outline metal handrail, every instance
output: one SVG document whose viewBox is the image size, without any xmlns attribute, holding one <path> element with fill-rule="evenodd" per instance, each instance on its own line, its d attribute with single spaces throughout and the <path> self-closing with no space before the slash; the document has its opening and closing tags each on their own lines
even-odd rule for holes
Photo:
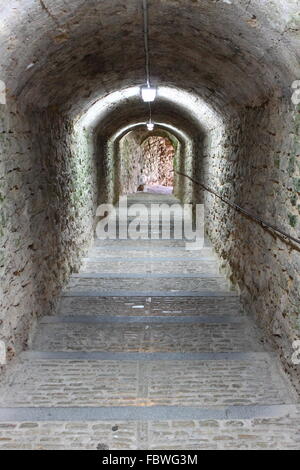
<svg viewBox="0 0 300 470">
<path fill-rule="evenodd" d="M 251 213 L 251 212 L 228 200 L 204 184 L 185 174 L 174 169 L 174 172 L 189 179 L 194 183 L 200 186 L 204 189 L 209 192 L 234 209 L 249 217 L 259 223 L 263 228 L 268 227 L 274 231 L 279 233 L 286 238 L 300 245 L 300 239 L 294 237 L 289 234 L 276 226 L 265 221 L 260 217 Z"/>
</svg>

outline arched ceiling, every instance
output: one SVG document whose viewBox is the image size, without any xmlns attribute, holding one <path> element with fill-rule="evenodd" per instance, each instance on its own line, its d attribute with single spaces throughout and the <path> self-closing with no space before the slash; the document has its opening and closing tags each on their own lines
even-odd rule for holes
<svg viewBox="0 0 300 470">
<path fill-rule="evenodd" d="M 142 135 L 141 140 L 145 139 L 152 135 L 159 136 L 167 136 L 171 135 L 177 139 L 180 143 L 184 143 L 189 141 L 189 136 L 174 126 L 159 122 L 157 122 L 155 127 L 153 131 L 149 131 L 146 129 L 145 122 L 139 122 L 122 128 L 116 133 L 112 137 L 112 141 L 118 141 L 131 132 L 137 132 Z"/>
<path fill-rule="evenodd" d="M 177 127 L 187 134 L 197 136 L 203 135 L 211 128 L 222 123 L 221 117 L 215 112 L 200 98 L 183 90 L 175 88 L 161 86 L 158 90 L 158 96 L 154 103 L 152 103 L 152 118 L 154 122 L 160 122 Z M 90 107 L 88 111 L 79 118 L 76 125 L 79 129 L 83 127 L 93 130 L 108 138 L 122 128 L 149 119 L 149 112 L 148 105 L 141 100 L 139 92 L 139 87 L 131 87 L 110 94 L 99 100 Z"/>
<path fill-rule="evenodd" d="M 142 84 L 145 80 L 142 29 L 142 1 L 138 0 L 10 0 L 0 5 L 1 73 L 1 78 L 7 85 L 9 97 L 22 104 L 37 107 L 51 107 L 76 115 L 100 97 L 113 91 Z M 299 34 L 299 0 L 149 0 L 151 71 L 154 84 L 177 87 L 192 91 L 210 101 L 214 108 L 221 110 L 229 106 L 258 105 L 274 92 L 280 94 L 289 92 L 292 81 L 298 77 L 300 43 Z"/>
</svg>

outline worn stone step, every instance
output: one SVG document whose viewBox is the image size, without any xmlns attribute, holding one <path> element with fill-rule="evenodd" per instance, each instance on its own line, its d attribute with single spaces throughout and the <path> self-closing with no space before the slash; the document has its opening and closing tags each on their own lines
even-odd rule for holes
<svg viewBox="0 0 300 470">
<path fill-rule="evenodd" d="M 196 277 L 179 278 L 173 277 L 169 278 L 159 277 L 150 278 L 144 277 L 138 277 L 128 278 L 127 273 L 125 278 L 119 277 L 96 277 L 83 277 L 83 276 L 71 278 L 65 292 L 68 292 L 76 290 L 77 292 L 84 291 L 111 291 L 115 290 L 127 292 L 141 290 L 149 292 L 154 291 L 163 291 L 174 292 L 174 293 L 183 291 L 198 292 L 199 290 L 212 291 L 229 291 L 229 286 L 227 281 L 221 277 L 215 277 L 212 275 L 194 278 Z"/>
<path fill-rule="evenodd" d="M 182 222 L 183 220 L 187 223 L 192 223 L 193 218 L 191 213 L 183 210 L 183 208 L 179 206 L 171 206 L 175 203 L 162 203 L 162 205 L 146 201 L 148 202 L 141 202 L 142 206 L 138 207 L 135 205 L 141 203 L 135 203 L 120 207 L 115 207 L 115 211 L 107 215 L 103 220 L 119 220 L 123 222 L 135 220 L 144 223 L 160 223 L 163 219 L 165 222 L 174 221 Z"/>
<path fill-rule="evenodd" d="M 126 195 L 126 199 L 121 197 L 120 201 L 123 205 L 124 204 L 127 199 L 127 205 L 140 204 L 162 204 L 160 203 L 167 204 L 181 204 L 179 200 L 174 196 L 172 195 L 154 194 L 143 192 L 139 192 L 138 194 L 130 195 Z"/>
<path fill-rule="evenodd" d="M 150 256 L 137 256 L 133 259 L 129 259 L 125 256 L 111 256 L 107 258 L 102 257 L 100 252 L 99 257 L 88 258 L 90 257 L 83 258 L 83 261 L 87 262 L 116 261 L 127 263 L 159 263 L 172 262 L 181 263 L 185 262 L 192 263 L 194 262 L 203 265 L 206 263 L 209 265 L 217 265 L 217 259 L 213 259 L 210 257 L 206 258 L 197 253 L 191 253 L 187 252 L 186 255 L 179 259 L 175 256 L 158 256 L 150 252 Z"/>
<path fill-rule="evenodd" d="M 145 280 L 166 279 L 170 280 L 173 279 L 221 279 L 225 281 L 224 277 L 222 275 L 218 275 L 206 273 L 199 273 L 201 274 L 193 273 L 155 273 L 105 273 L 83 272 L 75 273 L 70 276 L 71 279 L 121 279 L 141 279 Z"/>
<path fill-rule="evenodd" d="M 117 290 L 106 291 L 102 290 L 83 290 L 71 289 L 63 291 L 62 297 L 98 297 L 113 297 L 111 298 L 120 297 L 124 297 L 124 295 L 131 297 L 139 297 L 143 298 L 148 296 L 151 297 L 193 297 L 197 298 L 202 297 L 224 297 L 226 296 L 231 297 L 235 297 L 236 293 L 232 291 L 223 291 L 219 290 L 217 291 L 209 290 L 185 291 L 179 290 L 174 292 L 170 291 L 149 291 L 137 290 L 133 291 Z"/>
<path fill-rule="evenodd" d="M 159 258 L 149 257 L 144 258 L 138 258 L 132 259 L 122 258 L 109 260 L 109 258 L 85 258 L 80 272 L 113 273 L 135 273 L 139 274 L 146 273 L 167 273 L 180 273 L 184 274 L 193 273 L 198 273 L 219 274 L 219 270 L 217 262 L 215 260 L 199 258 L 183 258 L 179 259 L 175 257 L 163 257 Z"/>
<path fill-rule="evenodd" d="M 154 246 L 163 247 L 167 247 L 171 248 L 174 247 L 185 248 L 186 244 L 185 240 L 176 240 L 154 239 L 149 239 L 147 240 L 143 239 L 139 239 L 138 241 L 130 239 L 103 239 L 95 238 L 94 242 L 95 246 L 103 246 L 107 245 L 112 246 L 129 246 L 133 247 L 137 246 L 144 247 L 150 247 Z M 206 241 L 205 246 L 210 246 Z"/>
<path fill-rule="evenodd" d="M 178 248 L 185 249 L 186 245 L 185 240 L 165 240 L 161 239 L 155 240 L 151 239 L 147 240 L 138 240 L 138 243 L 136 240 L 126 239 L 125 240 L 119 239 L 112 240 L 106 239 L 104 240 L 96 238 L 94 241 L 94 247 L 101 247 L 105 248 L 106 246 L 111 247 L 116 247 L 133 248 L 137 246 L 142 248 L 161 247 L 166 248 L 164 247 L 171 248 Z"/>
<path fill-rule="evenodd" d="M 171 406 L 164 406 L 138 407 L 134 406 L 94 407 L 35 407 L 31 408 L 23 407 L 14 407 L 0 408 L 0 431 L 6 430 L 14 424 L 26 422 L 22 429 L 35 429 L 28 423 L 29 419 L 37 423 L 42 422 L 55 423 L 59 421 L 65 424 L 77 422 L 76 426 L 67 426 L 67 429 L 81 429 L 81 422 L 100 423 L 104 428 L 106 422 L 113 422 L 114 432 L 118 431 L 118 424 L 122 424 L 123 431 L 131 423 L 137 422 L 148 423 L 152 422 L 163 427 L 167 424 L 166 420 L 177 420 L 177 427 L 186 431 L 186 420 L 191 421 L 192 429 L 198 420 L 205 428 L 210 424 L 214 427 L 230 424 L 228 420 L 237 428 L 261 422 L 268 419 L 273 425 L 278 418 L 291 418 L 291 424 L 299 423 L 300 406 L 296 403 L 292 404 L 272 405 L 235 405 L 215 407 Z M 4 422 L 12 420 L 10 424 Z M 300 434 L 296 432 L 296 438 Z"/>
<path fill-rule="evenodd" d="M 224 318 L 223 323 L 202 323 L 190 321 L 186 321 L 189 317 L 178 320 L 174 319 L 174 323 L 166 322 L 159 323 L 147 322 L 148 318 L 142 318 L 139 323 L 128 322 L 123 316 L 123 323 L 110 322 L 108 317 L 106 323 L 100 323 L 96 320 L 87 322 L 88 317 L 83 318 L 81 324 L 78 320 L 67 319 L 62 323 L 59 316 L 41 320 L 32 348 L 36 350 L 55 351 L 91 351 L 124 352 L 222 352 L 262 351 L 262 347 L 257 338 L 254 330 L 247 323 L 226 323 Z M 135 320 L 130 316 L 128 320 Z"/>
<path fill-rule="evenodd" d="M 110 409 L 80 408 L 74 409 L 68 408 L 38 409 L 0 409 L 0 449 L 33 450 L 97 450 L 134 450 L 138 449 L 157 450 L 203 450 L 239 449 L 248 450 L 300 450 L 300 406 L 286 405 L 268 406 L 228 407 L 215 410 L 207 409 L 159 407 L 119 408 Z"/>
<path fill-rule="evenodd" d="M 149 241 L 148 246 L 140 246 L 140 244 L 135 244 L 135 246 L 128 247 L 123 244 L 124 240 L 119 243 L 112 243 L 109 247 L 106 245 L 96 244 L 90 249 L 98 253 L 108 252 L 106 250 L 110 250 L 113 252 L 120 253 L 124 252 L 131 251 L 135 253 L 144 252 L 149 252 L 157 255 L 158 256 L 163 256 L 167 255 L 174 256 L 185 255 L 189 253 L 189 250 L 187 250 L 183 247 L 179 246 L 166 246 L 162 247 L 158 244 L 159 240 L 154 241 L 151 245 L 151 241 Z M 214 253 L 213 248 L 205 245 L 198 250 L 195 250 L 197 254 L 202 255 L 206 254 L 210 255 Z"/>
<path fill-rule="evenodd" d="M 39 320 L 39 324 L 66 323 L 92 323 L 101 324 L 105 323 L 114 324 L 122 323 L 133 324 L 133 323 L 140 324 L 187 324 L 220 324 L 243 323 L 246 321 L 250 321 L 243 315 L 234 315 L 228 314 L 220 315 L 216 314 L 212 315 L 206 315 L 200 314 L 192 316 L 188 315 L 184 316 L 176 315 L 173 316 L 169 315 L 160 316 L 156 315 L 101 315 L 103 316 L 85 314 L 87 315 L 74 314 L 76 315 L 54 315 L 44 316 Z M 143 309 L 140 313 L 144 313 Z"/>
<path fill-rule="evenodd" d="M 172 214 L 166 216 L 168 217 L 156 216 L 151 216 L 150 212 L 146 217 L 138 214 L 138 213 L 133 215 L 125 213 L 119 212 L 111 216 L 102 219 L 103 222 L 108 223 L 113 223 L 117 222 L 117 226 L 123 227 L 128 227 L 129 223 L 133 228 L 137 225 L 145 228 L 146 227 L 160 228 L 163 227 L 168 228 L 169 226 L 173 228 L 175 224 L 183 229 L 183 222 L 185 221 L 185 223 L 192 227 L 196 227 L 192 224 L 192 220 L 188 218 L 184 219 L 182 215 L 176 216 Z"/>
<path fill-rule="evenodd" d="M 137 245 L 136 240 L 129 239 L 111 239 L 113 240 L 105 239 L 103 240 L 96 237 L 94 241 L 95 246 L 102 246 L 107 245 L 114 246 L 118 245 L 119 246 L 126 246 L 126 245 L 135 247 L 137 246 L 142 247 L 146 246 L 153 247 L 157 246 L 158 247 L 176 248 L 185 247 L 185 240 L 175 240 L 153 239 L 144 240 L 139 238 Z M 211 243 L 207 240 L 204 241 L 204 246 L 211 247 Z"/>
<path fill-rule="evenodd" d="M 198 259 L 200 258 L 218 261 L 215 255 L 210 247 L 206 247 L 200 250 L 194 251 L 187 250 L 179 248 L 163 249 L 156 247 L 149 249 L 145 249 L 138 246 L 132 248 L 116 246 L 110 247 L 104 246 L 106 247 L 95 247 L 89 250 L 88 257 L 89 259 L 96 258 L 101 258 L 103 259 L 108 258 L 112 259 L 125 258 L 129 259 L 138 258 L 161 258 L 167 256 L 180 259 L 181 258 L 195 258 L 195 253 Z"/>
<path fill-rule="evenodd" d="M 144 198 L 143 200 L 135 199 L 128 199 L 127 202 L 127 208 L 133 210 L 136 208 L 132 206 L 141 205 L 150 209 L 152 205 L 153 206 L 163 205 L 168 206 L 171 208 L 175 205 L 181 207 L 181 205 L 179 201 L 175 199 L 168 198 L 164 199 L 156 200 L 153 198 Z M 126 207 L 125 202 L 124 204 L 120 206 L 123 211 Z M 115 210 L 119 210 L 119 206 L 115 206 Z"/>
<path fill-rule="evenodd" d="M 89 250 L 88 257 L 89 259 L 98 258 L 104 259 L 107 258 L 114 259 L 125 258 L 129 259 L 140 258 L 161 258 L 164 256 L 169 255 L 173 258 L 181 259 L 182 258 L 195 258 L 195 252 L 176 248 L 168 251 L 160 249 L 161 250 L 142 250 L 137 247 L 136 249 L 120 248 L 121 247 L 111 248 L 105 247 L 105 249 L 99 247 L 97 248 L 93 248 Z M 206 260 L 217 261 L 217 259 L 210 248 L 203 248 L 203 250 L 196 251 L 197 255 L 197 258 L 208 259 Z"/>
<path fill-rule="evenodd" d="M 162 316 L 166 317 L 173 316 L 208 315 L 212 316 L 219 315 L 242 315 L 242 310 L 239 298 L 236 294 L 231 296 L 207 297 L 172 297 L 168 296 L 164 297 L 128 297 L 124 296 L 112 297 L 88 297 L 84 296 L 68 297 L 61 297 L 58 312 L 63 315 L 82 315 L 113 316 L 128 315 L 132 316 L 141 315 Z"/>
<path fill-rule="evenodd" d="M 46 355 L 43 359 L 35 358 L 33 354 L 21 358 L 19 363 L 12 366 L 6 382 L 1 388 L 1 407 L 91 407 L 135 406 L 139 407 L 166 406 L 186 406 L 201 407 L 284 404 L 294 403 L 294 398 L 282 379 L 273 356 L 265 353 L 257 353 L 244 357 L 242 361 L 238 357 L 233 360 L 228 359 L 198 360 L 123 360 L 107 360 L 51 359 Z"/>
<path fill-rule="evenodd" d="M 165 363 L 169 361 L 183 361 L 184 363 L 188 361 L 200 361 L 213 362 L 217 360 L 230 361 L 236 361 L 255 360 L 262 357 L 276 359 L 274 354 L 265 352 L 248 352 L 244 351 L 240 352 L 169 352 L 117 352 L 95 351 L 44 351 L 30 350 L 22 353 L 23 358 L 38 360 L 59 360 L 92 361 L 130 361 L 147 362 L 164 361 Z"/>
<path fill-rule="evenodd" d="M 145 192 L 140 192 L 133 194 L 129 194 L 120 198 L 120 202 L 124 204 L 124 203 L 127 199 L 128 204 L 143 203 L 149 202 L 158 203 L 162 202 L 163 203 L 176 203 L 181 204 L 178 198 L 177 198 L 173 195 L 158 194 L 154 194 Z"/>
<path fill-rule="evenodd" d="M 117 229 L 124 232 L 124 233 L 128 233 L 128 229 L 130 229 L 129 233 L 143 232 L 152 230 L 154 232 L 164 232 L 168 234 L 170 230 L 172 232 L 176 231 L 177 238 L 195 238 L 197 233 L 194 229 L 191 234 L 188 232 L 184 232 L 184 227 L 182 219 L 171 219 L 163 222 L 161 221 L 154 221 L 133 217 L 121 218 L 123 217 L 116 217 L 111 219 L 105 219 L 106 224 Z M 189 223 L 190 224 L 187 220 L 185 223 Z"/>
<path fill-rule="evenodd" d="M 91 249 L 95 250 L 97 252 L 101 253 L 105 251 L 109 250 L 117 252 L 124 252 L 131 251 L 135 252 L 144 251 L 149 251 L 152 253 L 161 252 L 163 256 L 168 255 L 172 256 L 176 256 L 179 254 L 185 254 L 190 252 L 187 250 L 182 246 L 176 242 L 173 244 L 162 246 L 163 240 L 153 240 L 145 241 L 141 240 L 141 243 L 136 243 L 131 246 L 125 246 L 126 241 L 131 242 L 133 240 L 119 240 L 117 244 L 114 240 L 109 245 L 104 243 L 102 246 L 101 240 L 95 239 L 94 241 L 94 245 Z M 194 250 L 200 254 L 203 249 L 209 254 L 213 253 L 213 249 L 211 246 L 204 244 L 204 246 L 198 250 Z"/>
<path fill-rule="evenodd" d="M 182 225 L 184 221 L 189 224 L 192 223 L 192 219 L 187 217 L 183 219 L 183 214 L 181 213 L 177 215 L 172 212 L 165 215 L 163 214 L 151 215 L 150 210 L 148 214 L 144 215 L 139 214 L 138 212 L 133 214 L 126 210 L 124 211 L 117 211 L 114 215 L 107 217 L 101 220 L 110 221 L 117 221 L 119 225 L 126 225 L 134 221 L 141 225 L 154 226 L 160 226 L 164 225 L 168 227 L 169 223 L 172 227 L 176 223 Z"/>
<path fill-rule="evenodd" d="M 196 242 L 195 237 L 189 237 L 189 238 L 181 236 L 180 233 L 169 232 L 164 232 L 164 233 L 160 230 L 153 230 L 147 229 L 143 231 L 137 231 L 132 229 L 132 232 L 122 231 L 116 230 L 116 232 L 112 231 L 109 236 L 105 235 L 99 235 L 98 239 L 101 241 L 105 241 L 108 239 L 109 241 L 113 240 L 117 241 L 129 238 L 137 243 L 141 240 L 151 241 L 154 240 L 158 241 L 161 240 L 178 242 L 182 242 L 188 244 L 195 244 Z"/>
<path fill-rule="evenodd" d="M 157 198 L 143 192 L 142 196 L 138 195 L 134 197 L 127 195 L 125 197 L 121 197 L 118 202 L 115 206 L 115 210 L 120 208 L 123 209 L 131 206 L 134 204 L 166 204 L 170 205 L 171 204 L 175 204 L 182 205 L 178 199 L 172 195 L 158 195 Z"/>
</svg>

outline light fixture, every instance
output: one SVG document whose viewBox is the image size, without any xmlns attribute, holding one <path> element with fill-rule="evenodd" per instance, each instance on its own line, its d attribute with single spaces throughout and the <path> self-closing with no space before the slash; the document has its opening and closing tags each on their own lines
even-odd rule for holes
<svg viewBox="0 0 300 470">
<path fill-rule="evenodd" d="M 154 123 L 150 120 L 146 123 L 147 128 L 149 131 L 153 131 L 154 127 Z"/>
<path fill-rule="evenodd" d="M 152 102 L 155 100 L 157 93 L 157 88 L 149 85 L 151 84 L 143 86 L 140 88 L 141 92 L 141 96 L 143 101 L 146 102 Z"/>
</svg>

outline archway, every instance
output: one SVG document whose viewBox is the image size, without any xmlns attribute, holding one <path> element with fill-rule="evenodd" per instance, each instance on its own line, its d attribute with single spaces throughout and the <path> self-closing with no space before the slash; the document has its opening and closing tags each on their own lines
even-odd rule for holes
<svg viewBox="0 0 300 470">
<path fill-rule="evenodd" d="M 141 187 L 148 192 L 172 193 L 174 184 L 174 162 L 175 150 L 173 144 L 167 137 L 152 135 L 145 139 L 141 146 L 142 150 L 141 160 Z"/>
</svg>

